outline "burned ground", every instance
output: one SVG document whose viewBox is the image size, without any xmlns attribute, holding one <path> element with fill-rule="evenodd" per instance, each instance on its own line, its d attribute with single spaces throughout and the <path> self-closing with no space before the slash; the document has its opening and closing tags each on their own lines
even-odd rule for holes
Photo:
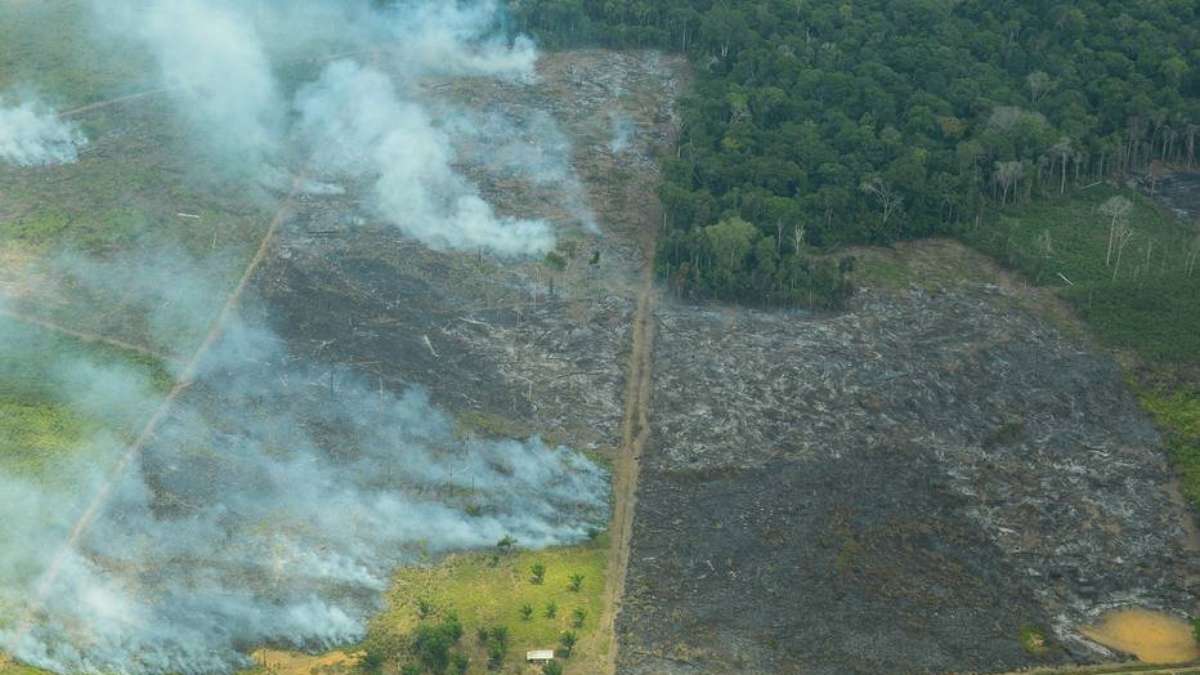
<svg viewBox="0 0 1200 675">
<path fill-rule="evenodd" d="M 1157 181 L 1152 194 L 1185 221 L 1195 222 L 1200 216 L 1200 173 L 1192 172 L 1181 172 L 1171 174 Z M 1146 192 L 1150 192 L 1147 185 L 1142 185 Z"/>
<path fill-rule="evenodd" d="M 535 185 L 464 142 L 459 165 L 500 213 L 548 219 L 559 227 L 562 270 L 540 261 L 506 261 L 485 253 L 437 252 L 415 243 L 393 228 L 375 224 L 353 196 L 306 198 L 285 228 L 255 284 L 265 303 L 267 319 L 298 357 L 315 357 L 358 373 L 392 389 L 420 384 L 475 432 L 541 435 L 610 456 L 618 445 L 626 344 L 634 305 L 635 279 L 643 261 L 634 236 L 658 224 L 649 191 L 657 182 L 656 152 L 670 139 L 672 94 L 681 84 L 681 61 L 651 53 L 633 54 L 587 51 L 545 56 L 539 64 L 539 79 L 530 83 L 475 81 L 430 84 L 429 94 L 505 118 L 497 123 L 528 132 L 531 122 L 548 115 L 570 144 L 570 176 L 547 187 Z M 622 110 L 636 121 L 638 131 L 629 148 L 618 154 L 609 150 L 610 111 Z M 579 210 L 590 211 L 601 226 L 597 233 L 576 218 Z M 516 139 L 518 152 L 535 145 Z"/>
<path fill-rule="evenodd" d="M 1039 664 L 1112 658 L 1078 638 L 1073 628 L 1112 606 L 1135 604 L 1188 614 L 1194 610 L 1197 561 L 1184 550 L 1183 522 L 1164 489 L 1170 478 L 1160 439 L 1125 387 L 1114 361 L 1090 352 L 1025 310 L 999 286 L 976 284 L 940 291 L 867 292 L 845 314 L 829 316 L 674 306 L 662 307 L 656 351 L 652 442 L 644 460 L 625 609 L 620 622 L 623 672 L 829 672 L 998 671 Z M 1039 627 L 1052 637 L 1049 650 L 1031 655 L 1019 642 L 1023 626 Z"/>
</svg>

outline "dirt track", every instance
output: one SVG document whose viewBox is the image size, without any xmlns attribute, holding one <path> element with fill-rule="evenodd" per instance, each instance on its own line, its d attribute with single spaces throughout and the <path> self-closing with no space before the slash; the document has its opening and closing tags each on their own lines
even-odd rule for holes
<svg viewBox="0 0 1200 675">
<path fill-rule="evenodd" d="M 632 329 L 632 341 L 625 395 L 625 408 L 622 426 L 622 447 L 614 468 L 614 508 L 610 531 L 612 538 L 605 595 L 605 613 L 601 624 L 609 639 L 605 670 L 609 673 L 615 672 L 619 643 L 616 637 L 615 618 L 621 607 L 633 530 L 633 518 L 640 467 L 640 459 L 649 431 L 649 400 L 651 394 L 654 326 L 653 315 L 655 292 L 653 281 L 654 235 L 651 231 L 646 237 L 642 285 Z"/>
<path fill-rule="evenodd" d="M 86 343 L 101 344 L 152 358 L 167 363 L 179 363 L 176 358 L 156 351 L 147 347 L 122 340 L 90 332 L 80 331 L 34 316 L 24 313 L 5 310 L 0 310 L 0 316 L 17 321 L 33 325 L 43 329 L 69 336 Z"/>
</svg>

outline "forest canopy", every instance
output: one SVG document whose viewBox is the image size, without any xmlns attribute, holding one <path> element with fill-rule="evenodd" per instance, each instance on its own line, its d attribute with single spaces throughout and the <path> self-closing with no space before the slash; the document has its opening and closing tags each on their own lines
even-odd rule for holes
<svg viewBox="0 0 1200 675">
<path fill-rule="evenodd" d="M 839 266 L 810 253 L 838 244 L 879 243 L 956 231 L 964 223 L 977 223 L 988 209 L 1064 193 L 1074 186 L 1135 173 L 1157 173 L 1168 165 L 1194 165 L 1200 113 L 1200 3 L 1190 0 L 1036 2 L 1005 0 L 901 0 L 716 2 L 709 0 L 511 0 L 515 28 L 535 34 L 547 46 L 651 47 L 686 52 L 694 67 L 697 81 L 682 105 L 678 155 L 664 160 L 662 194 L 668 225 L 659 254 L 658 267 L 677 289 L 689 294 L 783 304 L 835 304 L 845 294 L 847 263 Z"/>
</svg>

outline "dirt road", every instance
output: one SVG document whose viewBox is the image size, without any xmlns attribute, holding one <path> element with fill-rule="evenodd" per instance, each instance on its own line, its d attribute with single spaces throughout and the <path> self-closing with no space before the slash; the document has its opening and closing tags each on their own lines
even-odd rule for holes
<svg viewBox="0 0 1200 675">
<path fill-rule="evenodd" d="M 655 290 L 653 280 L 655 241 L 652 225 L 643 242 L 644 261 L 637 307 L 632 326 L 632 341 L 625 392 L 625 405 L 622 426 L 622 447 L 614 467 L 614 508 L 610 530 L 611 542 L 608 565 L 608 578 L 605 593 L 605 609 L 601 623 L 601 631 L 608 639 L 604 672 L 614 674 L 619 646 L 614 624 L 623 598 L 633 524 L 641 456 L 649 431 L 649 411 L 652 377 Z"/>
</svg>

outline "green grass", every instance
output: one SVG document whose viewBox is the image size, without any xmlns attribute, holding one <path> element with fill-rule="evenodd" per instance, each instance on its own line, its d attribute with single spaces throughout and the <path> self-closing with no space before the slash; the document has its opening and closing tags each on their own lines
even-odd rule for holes
<svg viewBox="0 0 1200 675">
<path fill-rule="evenodd" d="M 170 376 L 160 365 L 148 358 L 97 345 L 87 344 L 34 327 L 19 325 L 0 318 L 0 336 L 7 354 L 14 357 L 0 361 L 0 469 L 9 474 L 29 477 L 48 484 L 72 479 L 58 469 L 88 449 L 87 439 L 102 430 L 120 436 L 127 433 L 149 415 L 160 394 L 170 386 Z M 119 371 L 145 386 L 141 396 L 131 397 L 136 405 L 108 411 L 83 412 L 65 397 L 65 391 L 79 385 L 59 380 L 58 366 L 82 358 L 97 366 L 96 374 Z"/>
<path fill-rule="evenodd" d="M 66 105 L 79 105 L 131 90 L 131 85 L 136 86 L 137 72 L 147 72 L 148 59 L 145 54 L 102 40 L 88 0 L 38 0 L 0 3 L 0 94 L 12 88 L 31 87 L 50 102 Z"/>
<path fill-rule="evenodd" d="M 1200 510 L 1200 392 L 1174 392 L 1168 393 L 1144 391 L 1141 396 L 1142 403 L 1154 416 L 1160 427 L 1166 431 L 1166 438 L 1184 497 Z"/>
<path fill-rule="evenodd" d="M 47 464 L 59 459 L 70 456 L 84 437 L 89 425 L 66 406 L 52 401 L 0 397 L 0 465 L 7 474 L 40 474 L 47 470 Z"/>
<path fill-rule="evenodd" d="M 1037 627 L 1032 625 L 1027 624 L 1020 627 L 1018 638 L 1023 649 L 1028 653 L 1037 656 L 1048 652 L 1047 639 L 1044 631 Z"/>
<path fill-rule="evenodd" d="M 1200 351 L 1200 272 L 1189 276 L 1184 273 L 1186 250 L 1197 235 L 1196 229 L 1141 195 L 1099 187 L 1079 192 L 1070 199 L 1037 201 L 1019 208 L 1009 209 L 978 229 L 963 236 L 971 244 L 1025 274 L 1034 284 L 1060 287 L 1064 297 L 1106 345 L 1136 353 L 1151 363 L 1184 363 L 1197 360 Z M 1128 222 L 1136 234 L 1125 249 L 1119 266 L 1106 262 L 1110 220 L 1097 209 L 1107 199 L 1120 193 L 1136 204 Z"/>
<path fill-rule="evenodd" d="M 426 602 L 434 611 L 424 621 L 435 622 L 451 611 L 456 612 L 465 630 L 458 648 L 471 657 L 471 673 L 486 673 L 487 652 L 477 641 L 477 629 L 502 625 L 508 628 L 510 646 L 506 662 L 509 666 L 523 663 L 526 650 L 557 647 L 560 634 L 573 629 L 581 639 L 575 654 L 566 665 L 571 670 L 571 662 L 598 656 L 595 646 L 586 652 L 582 649 L 590 637 L 594 637 L 602 610 L 608 543 L 606 534 L 585 545 L 536 551 L 519 550 L 495 560 L 491 551 L 456 555 L 431 568 L 404 568 L 395 575 L 387 610 L 372 621 L 371 632 L 407 636 L 423 621 L 419 616 L 420 602 Z M 530 569 L 537 562 L 546 567 L 543 584 L 532 583 Z M 581 628 L 572 627 L 573 610 L 582 608 L 587 613 Z M 570 591 L 570 578 L 574 573 L 584 576 L 581 591 Z M 523 620 L 519 610 L 526 603 L 534 609 L 531 620 Z M 545 617 L 545 607 L 552 602 L 558 606 L 555 618 Z"/>
<path fill-rule="evenodd" d="M 46 675 L 50 671 L 45 671 L 35 668 L 14 663 L 4 661 L 2 655 L 0 655 L 0 675 Z"/>
</svg>

